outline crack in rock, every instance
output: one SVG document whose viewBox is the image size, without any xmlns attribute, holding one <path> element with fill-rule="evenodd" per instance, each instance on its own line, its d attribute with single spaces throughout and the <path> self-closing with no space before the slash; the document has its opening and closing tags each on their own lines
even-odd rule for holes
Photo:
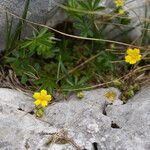
<svg viewBox="0 0 150 150">
<path fill-rule="evenodd" d="M 122 149 L 126 150 L 130 149 L 135 150 L 149 150 L 150 144 L 150 129 L 149 131 L 150 119 L 149 115 L 150 109 L 150 103 L 149 99 L 150 95 L 150 89 L 148 87 L 138 93 L 133 99 L 129 100 L 127 104 L 123 105 L 109 105 L 105 104 L 106 100 L 103 94 L 109 90 L 113 90 L 118 91 L 114 88 L 105 89 L 103 88 L 95 90 L 85 92 L 85 96 L 80 102 L 75 96 L 69 97 L 68 101 L 64 101 L 58 102 L 46 108 L 44 117 L 42 119 L 38 119 L 28 113 L 22 118 L 22 114 L 30 111 L 26 110 L 32 110 L 34 106 L 33 101 L 30 97 L 24 95 L 20 92 L 8 89 L 0 89 L 0 105 L 3 109 L 0 113 L 0 128 L 1 132 L 0 137 L 0 141 L 6 139 L 11 145 L 12 149 L 20 149 L 24 148 L 25 144 L 24 139 L 29 139 L 26 147 L 32 150 L 38 149 L 53 150 L 76 150 L 76 147 L 78 147 L 83 150 L 107 150 Z M 51 139 L 56 141 L 56 143 L 50 142 L 50 146 L 46 147 L 44 144 L 50 139 L 52 133 L 59 133 L 64 129 L 68 134 L 66 142 L 66 136 L 56 136 Z M 76 146 L 72 146 L 73 144 Z M 119 90 L 118 93 L 119 96 Z"/>
<path fill-rule="evenodd" d="M 111 127 L 116 129 L 120 129 L 121 127 L 117 125 L 117 124 L 112 121 L 111 123 Z"/>
</svg>

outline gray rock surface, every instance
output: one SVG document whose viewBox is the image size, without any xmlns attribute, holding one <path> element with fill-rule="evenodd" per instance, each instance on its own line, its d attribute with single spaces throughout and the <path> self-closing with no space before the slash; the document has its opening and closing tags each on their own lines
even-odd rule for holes
<svg viewBox="0 0 150 150">
<path fill-rule="evenodd" d="M 49 26 L 53 26 L 61 22 L 65 19 L 66 19 L 66 15 L 57 7 L 56 2 L 62 2 L 65 0 L 31 0 L 27 18 L 33 22 L 45 24 Z M 133 0 L 135 1 L 126 0 L 126 2 L 125 9 L 128 10 L 132 19 L 131 27 L 136 27 L 130 34 L 129 36 L 134 40 L 139 38 L 141 36 L 142 30 L 141 26 L 139 26 L 139 23 L 141 23 L 145 17 L 145 15 L 146 5 L 148 9 L 149 7 L 148 0 Z M 6 20 L 5 12 L 2 10 L 7 8 L 9 11 L 17 15 L 21 16 L 23 9 L 25 1 L 26 0 L 0 0 L 0 34 L 0 51 L 4 49 L 4 45 L 5 27 L 5 18 Z M 115 8 L 114 7 L 114 4 L 109 0 L 103 0 L 104 3 L 111 9 Z M 24 32 L 26 34 L 22 34 L 25 36 L 31 34 L 31 26 L 27 26 L 27 27 Z M 115 35 L 120 31 L 116 30 L 111 35 L 109 34 L 110 38 L 111 37 Z M 14 23 L 16 24 L 18 20 L 19 19 L 15 19 Z M 108 29 L 112 30 L 112 26 Z"/>
<path fill-rule="evenodd" d="M 58 23 L 63 20 L 64 20 L 64 16 L 61 11 L 58 10 L 58 7 L 57 7 L 55 2 L 63 2 L 63 0 L 31 0 L 28 12 L 28 16 L 27 18 L 32 21 L 38 23 L 46 24 L 48 20 L 50 26 L 52 26 Z M 15 14 L 19 16 L 23 15 L 22 14 L 25 2 L 25 0 L 0 0 L 0 37 L 0 49 L 1 51 L 4 47 L 5 26 L 6 16 L 6 12 L 3 10 L 7 10 L 6 9 Z M 30 29 L 28 25 L 28 27 L 25 32 L 29 34 L 31 31 L 31 27 L 30 25 Z M 19 20 L 15 18 L 14 20 L 14 24 L 18 23 L 16 22 Z M 15 29 L 15 25 L 14 26 Z"/>
<path fill-rule="evenodd" d="M 127 36 L 138 43 L 140 40 L 141 35 L 143 31 L 143 26 L 140 24 L 142 24 L 146 21 L 147 22 L 145 19 L 149 20 L 150 16 L 150 12 L 149 9 L 150 5 L 148 0 L 125 0 L 125 4 L 124 9 L 125 10 L 129 12 L 129 16 L 131 19 L 131 23 L 127 26 L 120 26 L 122 30 L 127 30 L 127 31 L 132 28 L 132 29 L 129 33 L 124 35 Z M 106 6 L 111 9 L 114 9 L 115 5 L 113 2 L 113 1 L 108 0 L 104 0 L 106 1 Z M 115 30 L 109 34 L 110 38 L 112 38 L 116 36 L 121 31 L 117 29 Z M 110 26 L 109 27 L 108 34 L 112 29 L 113 28 L 114 30 L 114 27 Z M 118 40 L 122 39 L 122 37 L 118 37 Z M 147 10 L 147 14 L 145 17 L 145 13 Z"/>
<path fill-rule="evenodd" d="M 94 150 L 92 143 L 97 142 L 99 150 L 149 150 L 150 148 L 150 101 L 150 87 L 144 89 L 140 92 L 126 104 L 122 105 L 117 97 L 121 94 L 117 89 L 113 88 L 103 89 L 99 89 L 85 92 L 85 97 L 80 100 L 76 96 L 72 96 L 67 100 L 62 101 L 51 104 L 46 110 L 45 116 L 41 119 L 39 119 L 27 112 L 30 112 L 34 106 L 33 103 L 33 99 L 29 96 L 15 90 L 0 88 L 0 149 L 17 150 L 24 150 L 28 149 L 33 150 L 79 150 L 85 148 L 88 150 Z M 108 100 L 104 95 L 107 91 L 113 91 L 117 93 L 116 101 L 111 106 Z"/>
</svg>

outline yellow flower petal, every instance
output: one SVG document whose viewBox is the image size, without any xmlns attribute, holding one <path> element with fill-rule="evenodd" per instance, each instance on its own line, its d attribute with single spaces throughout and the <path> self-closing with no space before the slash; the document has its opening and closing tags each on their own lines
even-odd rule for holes
<svg viewBox="0 0 150 150">
<path fill-rule="evenodd" d="M 47 91 L 45 90 L 41 90 L 41 96 L 43 96 L 47 95 Z"/>
<path fill-rule="evenodd" d="M 137 48 L 135 48 L 133 49 L 135 53 L 139 54 L 140 52 L 141 51 Z"/>
<path fill-rule="evenodd" d="M 41 101 L 39 100 L 37 100 L 33 103 L 37 106 L 39 106 L 41 103 Z"/>
<path fill-rule="evenodd" d="M 133 59 L 128 63 L 133 64 L 135 64 L 137 61 L 134 59 Z"/>
<path fill-rule="evenodd" d="M 40 97 L 40 93 L 39 92 L 35 92 L 33 96 L 35 99 L 39 99 Z"/>
<path fill-rule="evenodd" d="M 52 96 L 51 95 L 47 95 L 45 98 L 45 100 L 50 101 L 52 100 Z"/>
<path fill-rule="evenodd" d="M 117 96 L 117 93 L 113 91 L 109 91 L 104 94 L 104 95 L 110 102 L 114 102 Z"/>
<path fill-rule="evenodd" d="M 142 56 L 140 54 L 140 49 L 136 48 L 133 49 L 129 48 L 127 50 L 127 56 L 125 56 L 125 62 L 132 64 L 134 64 L 141 60 Z"/>
<path fill-rule="evenodd" d="M 128 54 L 125 58 L 126 63 L 127 62 L 130 62 L 131 58 Z"/>
<path fill-rule="evenodd" d="M 116 7 L 123 7 L 125 4 L 125 0 L 115 0 Z"/>
<path fill-rule="evenodd" d="M 39 92 L 35 92 L 33 96 L 36 100 L 34 103 L 37 107 L 38 106 L 46 107 L 51 100 L 52 100 L 52 96 L 47 94 L 47 91 L 46 90 L 42 90 Z"/>
<path fill-rule="evenodd" d="M 48 102 L 44 100 L 45 101 L 41 101 L 41 105 L 42 107 L 46 107 L 48 104 Z"/>
<path fill-rule="evenodd" d="M 138 57 L 138 61 L 140 61 L 142 59 L 142 55 L 139 55 Z"/>
<path fill-rule="evenodd" d="M 134 51 L 130 48 L 127 49 L 127 53 L 128 55 L 132 54 L 132 51 Z"/>
</svg>

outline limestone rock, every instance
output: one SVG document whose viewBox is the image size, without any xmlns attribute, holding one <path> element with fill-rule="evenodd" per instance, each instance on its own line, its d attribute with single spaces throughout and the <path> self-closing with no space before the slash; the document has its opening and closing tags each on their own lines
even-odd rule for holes
<svg viewBox="0 0 150 150">
<path fill-rule="evenodd" d="M 150 149 L 150 140 L 149 142 L 150 136 L 150 109 L 149 105 L 150 101 L 150 87 L 146 87 L 148 88 L 143 89 L 140 93 L 133 97 L 127 104 L 118 106 L 108 106 L 106 110 L 107 112 L 107 116 L 111 118 L 115 123 L 121 127 L 122 133 L 127 136 L 124 140 L 129 143 L 129 140 L 132 145 L 130 148 L 131 149 L 136 150 L 146 150 Z"/>
<path fill-rule="evenodd" d="M 128 104 L 123 105 L 120 103 L 116 104 L 112 104 L 108 103 L 108 99 L 103 95 L 109 91 L 113 91 L 117 93 L 116 101 L 119 101 L 118 97 L 120 93 L 117 89 L 113 88 L 103 89 L 103 88 L 91 91 L 84 92 L 85 96 L 83 99 L 79 99 L 74 95 L 71 96 L 66 100 L 59 102 L 52 103 L 49 107 L 47 107 L 45 116 L 41 119 L 36 118 L 35 116 L 26 112 L 30 112 L 34 106 L 31 96 L 26 95 L 18 91 L 7 89 L 0 89 L 0 149 L 19 150 L 27 150 L 25 149 L 36 150 L 40 149 L 43 150 L 77 150 L 86 148 L 88 150 L 94 150 L 94 146 L 99 150 L 150 150 L 150 141 L 149 143 L 150 136 L 150 103 L 149 99 L 150 95 L 150 87 L 144 89 L 127 103 Z"/>
<path fill-rule="evenodd" d="M 147 0 L 135 0 L 129 1 L 131 0 L 125 0 L 125 4 L 124 9 L 129 12 L 129 18 L 131 19 L 131 23 L 127 26 L 120 26 L 122 30 L 131 31 L 127 34 L 125 34 L 126 37 L 127 35 L 130 39 L 135 40 L 138 42 L 140 39 L 139 39 L 142 34 L 143 30 L 143 28 L 142 24 L 147 20 L 144 19 L 149 19 L 150 15 L 149 8 L 149 1 Z M 111 30 L 115 28 L 111 27 L 113 26 L 109 26 L 108 30 L 108 34 L 110 29 L 111 33 L 110 35 L 109 33 L 110 38 L 112 38 L 119 34 L 120 32 L 120 30 L 116 29 L 112 32 Z M 108 8 L 113 9 L 115 8 L 115 3 L 114 5 L 113 1 L 107 0 L 105 0 L 105 4 Z M 118 40 L 122 39 L 122 37 L 118 37 Z M 147 12 L 147 14 L 144 13 Z"/>
<path fill-rule="evenodd" d="M 63 0 L 31 0 L 30 2 L 27 19 L 31 20 L 32 21 L 38 23 L 46 24 L 48 21 L 50 26 L 54 25 L 58 23 L 64 19 L 64 16 L 62 12 L 60 11 L 59 10 L 56 4 L 56 2 L 60 2 L 59 3 L 63 2 Z M 7 10 L 14 14 L 18 16 L 21 16 L 24 8 L 25 0 L 0 0 L 0 34 L 0 52 L 4 47 L 4 42 L 6 19 L 6 12 L 3 10 Z M 26 34 L 24 34 L 25 36 L 31 34 L 31 26 L 26 26 L 28 27 L 25 31 Z M 14 18 L 14 23 L 13 21 L 14 27 L 12 28 L 15 28 L 18 21 L 18 19 L 16 18 Z"/>
<path fill-rule="evenodd" d="M 32 110 L 31 108 L 33 107 L 32 100 L 31 98 L 26 96 L 19 92 L 13 90 L 5 89 L 0 89 L 0 140 L 0 149 L 5 150 L 3 149 L 16 150 L 21 150 L 30 149 L 35 150 L 43 139 L 44 137 L 45 131 L 48 135 L 48 133 L 58 132 L 56 131 L 58 130 L 52 127 L 47 123 L 45 123 L 37 119 L 32 115 L 26 114 L 26 110 L 28 112 Z"/>
<path fill-rule="evenodd" d="M 31 0 L 27 19 L 28 19 L 34 22 L 39 23 L 45 24 L 49 26 L 53 26 L 61 22 L 67 18 L 67 17 L 63 11 L 59 9 L 58 8 L 56 2 L 61 3 L 65 0 L 35 0 Z M 131 25 L 124 28 L 122 28 L 126 30 L 132 27 L 136 28 L 130 32 L 129 37 L 134 40 L 139 38 L 140 37 L 142 32 L 142 28 L 139 24 L 144 21 L 145 16 L 145 12 L 148 7 L 149 3 L 148 0 L 144 0 L 140 1 L 141 0 L 136 0 L 132 1 L 128 0 L 126 2 L 125 9 L 130 12 L 129 13 L 131 18 Z M 25 1 L 26 0 L 0 0 L 0 12 L 1 10 L 0 19 L 0 51 L 4 49 L 5 42 L 5 26 L 6 16 L 4 10 L 6 8 L 11 12 L 19 16 L 22 14 Z M 104 0 L 102 1 L 108 8 L 112 9 L 114 8 L 114 4 L 109 0 Z M 26 36 L 30 35 L 32 33 L 31 30 L 31 26 L 26 25 L 25 30 L 23 35 Z M 117 34 L 117 36 L 119 32 L 118 30 L 114 30 L 114 32 L 110 32 L 113 34 L 108 34 L 110 38 Z M 14 26 L 13 30 L 16 26 L 16 23 L 19 21 L 15 17 L 14 22 Z M 108 27 L 108 30 L 112 30 L 112 27 Z M 149 18 L 149 12 L 148 10 L 148 14 L 147 18 Z"/>
</svg>

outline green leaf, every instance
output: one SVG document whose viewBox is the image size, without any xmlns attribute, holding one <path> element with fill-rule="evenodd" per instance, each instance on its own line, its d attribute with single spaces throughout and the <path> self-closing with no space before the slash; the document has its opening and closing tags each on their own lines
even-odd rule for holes
<svg viewBox="0 0 150 150">
<path fill-rule="evenodd" d="M 25 75 L 22 75 L 21 79 L 21 83 L 24 84 L 26 84 L 28 80 L 28 79 L 27 75 L 23 74 Z"/>
<path fill-rule="evenodd" d="M 38 32 L 34 33 L 33 37 L 29 39 L 27 39 L 20 43 L 20 47 L 23 49 L 27 48 L 30 52 L 30 56 L 31 56 L 36 53 L 37 55 L 41 56 L 45 59 L 51 58 L 55 56 L 55 52 L 53 51 L 55 42 L 52 40 L 53 36 L 53 34 L 48 31 L 49 30 L 45 28 L 43 29 L 42 29 Z"/>
<path fill-rule="evenodd" d="M 114 64 L 111 62 L 117 59 L 116 58 L 115 55 L 112 54 L 108 52 L 103 51 L 102 53 L 101 51 L 101 55 L 97 58 L 97 62 L 96 62 L 99 67 L 99 71 L 103 72 L 108 71 L 114 71 L 115 67 L 114 69 Z"/>
</svg>

